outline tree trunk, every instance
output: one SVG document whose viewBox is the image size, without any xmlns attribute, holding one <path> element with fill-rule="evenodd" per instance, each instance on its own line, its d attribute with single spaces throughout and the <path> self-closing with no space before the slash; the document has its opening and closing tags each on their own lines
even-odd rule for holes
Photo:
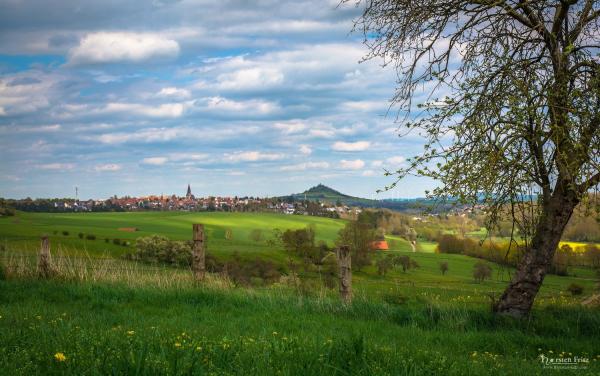
<svg viewBox="0 0 600 376">
<path fill-rule="evenodd" d="M 575 192 L 569 191 L 565 193 L 562 189 L 558 188 L 555 194 L 545 203 L 530 246 L 519 264 L 510 284 L 496 303 L 494 307 L 495 312 L 520 318 L 528 315 L 550 265 L 561 238 L 563 231 L 579 201 Z"/>
</svg>

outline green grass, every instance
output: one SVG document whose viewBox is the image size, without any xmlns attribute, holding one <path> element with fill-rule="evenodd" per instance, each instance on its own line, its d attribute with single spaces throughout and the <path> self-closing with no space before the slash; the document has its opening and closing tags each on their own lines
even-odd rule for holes
<svg viewBox="0 0 600 376">
<path fill-rule="evenodd" d="M 401 305 L 358 299 L 349 307 L 341 306 L 337 299 L 304 297 L 285 291 L 214 290 L 209 288 L 179 288 L 127 287 L 120 284 L 12 280 L 0 283 L 0 375 L 45 375 L 60 374 L 83 375 L 107 374 L 170 375 L 189 374 L 380 375 L 541 375 L 554 374 L 595 375 L 600 372 L 600 316 L 597 311 L 556 305 L 535 310 L 531 319 L 521 322 L 494 316 L 482 305 L 440 305 L 432 298 L 411 299 Z M 592 359 L 587 369 L 553 371 L 542 368 L 538 357 L 541 353 L 551 356 L 562 352 Z M 67 359 L 61 363 L 53 357 L 59 352 Z"/>
<path fill-rule="evenodd" d="M 259 213 L 234 213 L 214 212 L 210 213 L 160 212 L 129 212 L 125 213 L 21 213 L 16 217 L 0 217 L 0 244 L 5 244 L 5 248 L 36 251 L 40 236 L 45 234 L 50 236 L 53 247 L 63 248 L 67 254 L 79 254 L 83 250 L 88 254 L 98 257 L 115 257 L 132 250 L 130 248 L 112 244 L 112 240 L 116 238 L 128 241 L 132 244 L 137 237 L 158 234 L 166 236 L 174 240 L 191 240 L 193 223 L 201 223 L 205 225 L 208 251 L 218 256 L 227 256 L 236 251 L 248 256 L 266 255 L 276 258 L 280 258 L 280 252 L 275 252 L 267 246 L 265 241 L 255 242 L 249 239 L 250 232 L 255 229 L 262 229 L 264 239 L 272 237 L 272 229 L 296 229 L 311 225 L 315 226 L 318 240 L 323 240 L 332 245 L 339 231 L 344 225 L 344 221 L 317 217 Z M 96 235 L 96 240 L 79 239 L 79 233 Z M 233 240 L 225 240 L 225 229 L 231 229 L 233 233 Z M 140 231 L 132 232 L 118 231 L 124 227 L 136 227 Z M 70 236 L 63 236 L 62 231 L 68 231 Z M 107 237 L 110 243 L 104 242 Z"/>
<path fill-rule="evenodd" d="M 285 251 L 247 239 L 253 229 L 262 229 L 266 236 L 274 229 L 300 228 L 312 223 L 317 229 L 317 238 L 332 244 L 344 221 L 305 216 L 241 213 L 149 213 L 21 214 L 16 218 L 0 218 L 0 235 L 5 251 L 0 254 L 7 281 L 0 280 L 0 375 L 194 374 L 370 375 L 375 374 L 404 375 L 539 375 L 556 374 L 595 375 L 600 373 L 600 311 L 580 306 L 581 297 L 570 297 L 565 290 L 572 282 L 584 286 L 584 297 L 594 292 L 597 279 L 591 269 L 571 268 L 569 277 L 547 276 L 529 320 L 520 321 L 494 316 L 490 310 L 491 298 L 497 298 L 507 285 L 511 269 L 493 265 L 493 278 L 476 284 L 471 273 L 478 260 L 467 256 L 434 253 L 435 243 L 419 242 L 416 253 L 403 238 L 388 236 L 393 249 L 374 254 L 374 258 L 405 254 L 415 260 L 420 266 L 405 273 L 397 268 L 380 277 L 374 265 L 353 271 L 354 304 L 341 306 L 336 291 L 323 288 L 318 269 L 301 273 L 315 284 L 311 289 L 295 288 L 284 279 L 272 286 L 250 289 L 234 288 L 226 281 L 210 274 L 209 282 L 196 286 L 189 270 L 131 262 L 115 257 L 133 248 L 104 243 L 103 238 L 133 240 L 140 235 L 161 234 L 174 239 L 189 240 L 193 222 L 206 224 L 209 252 L 224 258 L 239 250 L 240 254 L 285 263 Z M 55 265 L 60 274 L 54 279 L 45 282 L 35 278 L 35 254 L 41 234 L 50 234 Z M 592 359 L 587 369 L 557 370 L 543 369 L 537 356 L 556 357 L 562 352 Z M 97 241 L 79 240 L 77 233 L 96 234 Z M 137 227 L 140 231 L 133 233 L 117 231 L 118 227 Z M 450 268 L 443 276 L 438 265 L 446 260 Z M 225 240 L 224 233 L 232 228 L 234 240 Z M 53 357 L 59 352 L 67 358 L 62 362 Z M 69 237 L 62 237 L 61 231 L 70 231 Z M 84 253 L 96 257 L 81 258 Z"/>
</svg>

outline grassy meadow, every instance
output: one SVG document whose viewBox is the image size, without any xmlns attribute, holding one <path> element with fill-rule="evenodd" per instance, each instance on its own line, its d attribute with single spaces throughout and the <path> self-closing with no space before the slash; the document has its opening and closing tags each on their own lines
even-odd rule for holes
<svg viewBox="0 0 600 376">
<path fill-rule="evenodd" d="M 401 238 L 389 237 L 393 250 L 379 253 L 376 258 L 388 253 L 412 257 L 420 267 L 403 272 L 397 268 L 380 277 L 374 265 L 353 271 L 354 303 L 341 305 L 336 291 L 317 284 L 315 289 L 304 290 L 284 279 L 272 285 L 249 288 L 234 287 L 226 278 L 211 274 L 205 283 L 195 284 L 189 269 L 136 263 L 119 257 L 132 249 L 136 237 L 159 234 L 178 240 L 190 240 L 192 223 L 205 223 L 208 241 L 208 252 L 224 259 L 235 253 L 286 263 L 287 253 L 266 243 L 273 229 L 301 228 L 310 224 L 316 228 L 317 239 L 332 244 L 345 221 L 305 216 L 243 213 L 213 213 L 149 212 L 141 213 L 95 213 L 73 214 L 19 213 L 17 217 L 0 218 L 1 255 L 0 292 L 0 374 L 38 375 L 57 374 L 88 375 L 110 374 L 165 375 L 187 374 L 378 375 L 538 375 L 553 374 L 600 375 L 600 310 L 581 306 L 580 301 L 594 292 L 598 279 L 590 268 L 571 268 L 569 276 L 547 275 L 530 320 L 520 321 L 492 315 L 489 302 L 503 292 L 512 270 L 492 264 L 492 278 L 478 284 L 471 275 L 478 259 L 460 255 L 434 253 L 435 243 L 419 243 L 416 252 Z M 47 281 L 36 278 L 36 254 L 42 234 L 50 235 L 57 276 Z M 590 360 L 578 369 L 551 369 L 540 364 L 540 354 L 549 357 L 579 356 Z M 566 290 L 573 282 L 585 288 L 582 296 L 571 296 Z M 260 242 L 250 239 L 251 231 L 261 229 L 264 235 Z M 79 239 L 79 233 L 96 235 L 96 240 Z M 448 273 L 441 275 L 440 262 L 448 262 Z M 130 246 L 114 245 L 114 238 L 128 241 Z M 137 227 L 137 232 L 118 231 L 124 227 Z M 232 230 L 232 240 L 225 239 L 225 230 Z"/>
</svg>

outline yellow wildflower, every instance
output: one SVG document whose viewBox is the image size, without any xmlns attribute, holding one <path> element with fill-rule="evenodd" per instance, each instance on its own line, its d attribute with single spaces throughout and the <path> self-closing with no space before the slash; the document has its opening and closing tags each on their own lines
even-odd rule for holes
<svg viewBox="0 0 600 376">
<path fill-rule="evenodd" d="M 130 336 L 135 334 L 135 331 L 131 330 L 126 332 L 128 333 L 126 334 L 130 335 Z"/>
<path fill-rule="evenodd" d="M 67 359 L 63 352 L 56 352 L 58 353 L 54 354 L 54 358 L 59 362 L 63 362 Z"/>
<path fill-rule="evenodd" d="M 181 343 L 177 342 L 173 345 L 176 347 L 181 347 Z"/>
</svg>

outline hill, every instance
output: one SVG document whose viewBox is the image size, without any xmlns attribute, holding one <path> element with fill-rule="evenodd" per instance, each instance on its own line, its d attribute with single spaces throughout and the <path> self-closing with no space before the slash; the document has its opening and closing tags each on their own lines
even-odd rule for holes
<svg viewBox="0 0 600 376">
<path fill-rule="evenodd" d="M 384 208 L 401 211 L 419 211 L 433 206 L 433 201 L 425 198 L 403 199 L 392 199 L 374 200 L 347 195 L 327 186 L 322 184 L 319 184 L 301 193 L 292 194 L 281 198 L 287 201 L 300 201 L 305 200 L 314 201 L 318 201 L 330 204 L 338 204 L 366 208 Z"/>
<path fill-rule="evenodd" d="M 366 207 L 377 207 L 377 201 L 348 195 L 342 193 L 336 190 L 322 184 L 317 185 L 301 193 L 292 194 L 281 198 L 291 201 L 300 201 L 305 200 L 314 201 L 318 201 L 331 204 L 341 203 L 342 205 Z"/>
</svg>

